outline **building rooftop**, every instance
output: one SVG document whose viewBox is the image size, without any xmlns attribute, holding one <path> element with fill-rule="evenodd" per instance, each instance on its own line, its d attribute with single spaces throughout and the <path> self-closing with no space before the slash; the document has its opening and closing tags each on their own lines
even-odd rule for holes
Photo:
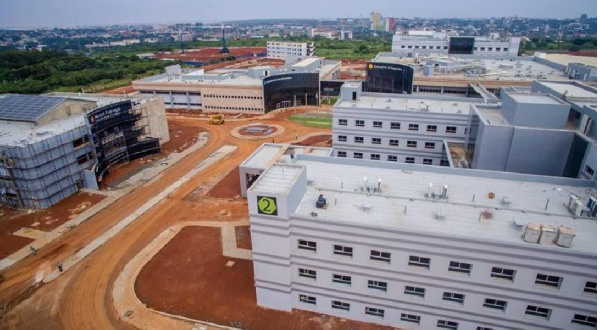
<svg viewBox="0 0 600 330">
<path fill-rule="evenodd" d="M 0 95 L 0 120 L 34 122 L 56 107 L 56 106 L 67 99 L 63 97 L 46 96 L 36 95 L 3 94 L 5 95 Z"/>
<path fill-rule="evenodd" d="M 566 104 L 554 98 L 547 94 L 517 93 L 512 93 L 507 95 L 512 98 L 519 103 L 538 104 L 554 105 L 559 104 Z"/>
<path fill-rule="evenodd" d="M 591 181 L 500 172 L 437 167 L 432 166 L 300 155 L 292 165 L 277 164 L 267 170 L 251 189 L 258 193 L 281 193 L 289 190 L 292 184 L 299 176 L 300 166 L 306 166 L 308 184 L 307 189 L 298 207 L 290 212 L 298 216 L 329 221 L 344 222 L 383 228 L 393 228 L 408 232 L 424 232 L 439 235 L 476 240 L 502 242 L 530 248 L 567 250 L 557 245 L 543 245 L 524 242 L 522 238 L 524 224 L 532 223 L 543 224 L 555 227 L 564 226 L 573 228 L 576 236 L 569 250 L 595 255 L 597 246 L 597 222 L 595 218 L 575 218 L 566 208 L 571 194 L 577 195 L 585 202 L 590 197 L 597 197 L 595 183 Z M 327 199 L 328 207 L 324 209 L 316 208 L 315 203 L 321 193 Z M 434 198 L 427 197 L 429 183 L 433 183 Z M 447 199 L 440 198 L 444 184 L 448 186 Z M 373 192 L 381 178 L 381 193 Z M 365 176 L 370 190 L 363 189 Z"/>
<path fill-rule="evenodd" d="M 0 121 L 0 146 L 16 147 L 20 147 L 35 143 L 46 139 L 52 136 L 68 131 L 86 124 L 84 114 L 79 114 L 60 119 L 54 120 L 47 124 L 41 125 L 34 125 L 33 123 L 21 122 Z"/>
<path fill-rule="evenodd" d="M 597 99 L 597 93 L 589 91 L 569 82 L 570 83 L 551 82 L 547 82 L 539 81 L 540 84 L 546 86 L 551 89 L 560 94 L 567 93 L 566 96 L 568 98 L 584 98 Z"/>
<path fill-rule="evenodd" d="M 291 67 L 305 68 L 315 64 L 315 62 L 317 62 L 321 61 L 321 59 L 316 57 L 308 57 L 290 66 L 293 66 Z"/>
<path fill-rule="evenodd" d="M 265 169 L 270 165 L 276 162 L 281 163 L 289 163 L 293 160 L 289 155 L 308 154 L 322 156 L 329 156 L 333 153 L 331 148 L 315 147 L 311 147 L 283 144 L 275 144 L 265 143 L 260 147 L 242 163 L 241 162 L 240 166 L 258 169 Z"/>
<path fill-rule="evenodd" d="M 597 57 L 576 56 L 564 54 L 547 54 L 546 59 L 555 63 L 560 64 L 566 66 L 570 63 L 579 63 L 592 66 L 597 66 Z"/>
<path fill-rule="evenodd" d="M 360 108 L 403 111 L 416 111 L 442 113 L 468 114 L 471 104 L 481 102 L 481 99 L 475 98 L 465 99 L 440 98 L 439 94 L 420 93 L 411 95 L 410 97 L 397 95 L 369 93 L 363 93 L 356 102 L 339 99 L 341 100 L 336 104 L 336 108 Z"/>
</svg>

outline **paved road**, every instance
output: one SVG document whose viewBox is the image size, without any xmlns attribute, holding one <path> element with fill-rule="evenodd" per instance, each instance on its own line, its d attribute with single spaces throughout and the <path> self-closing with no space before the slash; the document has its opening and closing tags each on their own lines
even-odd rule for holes
<svg viewBox="0 0 600 330">
<path fill-rule="evenodd" d="M 209 139 L 205 147 L 189 155 L 165 171 L 157 181 L 140 187 L 111 205 L 84 223 L 40 250 L 37 255 L 26 259 L 9 268 L 0 274 L 4 279 L 0 284 L 0 306 L 10 306 L 34 292 L 30 299 L 16 307 L 0 320 L 0 328 L 34 328 L 93 329 L 127 328 L 126 324 L 120 321 L 114 311 L 111 295 L 112 285 L 124 265 L 166 228 L 179 222 L 191 220 L 214 219 L 225 207 L 230 211 L 232 220 L 247 216 L 247 207 L 243 202 L 233 203 L 226 201 L 189 202 L 183 199 L 199 186 L 217 182 L 249 155 L 261 144 L 272 140 L 249 141 L 233 138 L 229 133 L 233 128 L 246 123 L 242 121 L 230 121 L 220 126 L 211 126 L 201 119 L 174 117 L 168 119 L 180 124 L 198 126 L 209 132 Z M 227 144 L 239 147 L 223 160 L 201 172 L 123 230 L 58 279 L 35 290 L 35 284 L 40 272 L 49 271 L 57 261 L 66 259 L 88 244 L 197 165 L 220 147 Z M 284 114 L 268 119 L 260 119 L 260 123 L 271 123 L 283 126 L 286 132 L 276 138 L 276 142 L 292 141 L 297 131 L 298 136 L 316 132 L 330 133 L 330 130 L 310 128 L 286 120 Z M 157 323 L 148 328 L 161 328 Z"/>
</svg>

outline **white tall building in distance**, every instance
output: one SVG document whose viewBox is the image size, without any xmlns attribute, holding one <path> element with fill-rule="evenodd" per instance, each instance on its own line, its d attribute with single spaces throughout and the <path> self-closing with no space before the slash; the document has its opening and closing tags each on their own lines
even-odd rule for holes
<svg viewBox="0 0 600 330">
<path fill-rule="evenodd" d="M 460 169 L 299 154 L 280 158 L 261 174 L 247 191 L 251 230 L 255 283 L 258 305 L 286 311 L 298 309 L 406 329 L 590 329 L 596 328 L 597 224 L 594 210 L 597 192 L 593 181 L 498 172 Z"/>
<path fill-rule="evenodd" d="M 269 41 L 268 41 L 267 44 L 267 56 L 270 57 L 284 59 L 292 59 L 296 60 L 304 58 L 314 56 L 314 43 L 298 42 Z"/>
</svg>

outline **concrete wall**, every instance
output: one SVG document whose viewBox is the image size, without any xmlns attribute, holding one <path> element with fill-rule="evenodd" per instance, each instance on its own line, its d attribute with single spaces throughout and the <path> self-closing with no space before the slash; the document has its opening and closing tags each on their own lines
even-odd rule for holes
<svg viewBox="0 0 600 330">
<path fill-rule="evenodd" d="M 483 121 L 480 121 L 472 164 L 470 165 L 474 168 L 488 170 L 505 171 L 508 158 L 511 147 L 513 131 L 513 127 L 507 126 L 486 125 Z"/>
<path fill-rule="evenodd" d="M 547 128 L 562 129 L 565 127 L 569 113 L 570 106 L 566 103 L 546 104 L 540 104 L 520 102 L 513 97 L 514 94 L 507 94 L 503 101 L 501 111 L 505 118 L 513 125 L 522 126 Z"/>
<path fill-rule="evenodd" d="M 262 85 L 242 86 L 224 85 L 214 84 L 212 85 L 203 85 L 202 89 L 203 101 L 203 111 L 210 113 L 237 113 L 260 114 L 264 114 L 264 105 Z"/>
<path fill-rule="evenodd" d="M 581 173 L 580 178 L 584 178 L 592 180 L 597 181 L 597 143 L 591 143 L 589 147 L 588 151 L 584 160 L 584 163 L 581 169 Z M 587 172 L 591 169 L 593 172 L 593 174 Z"/>
<path fill-rule="evenodd" d="M 540 129 L 533 129 L 529 128 L 515 127 L 514 130 L 508 161 L 506 167 L 506 171 L 522 173 L 528 173 L 540 175 L 562 176 L 573 138 L 574 133 L 570 131 L 551 131 Z"/>
<path fill-rule="evenodd" d="M 96 102 L 90 101 L 77 100 L 67 99 L 58 105 L 53 109 L 37 121 L 36 122 L 38 125 L 48 123 L 55 120 L 82 113 L 97 107 Z"/>
<path fill-rule="evenodd" d="M 138 105 L 141 109 L 147 123 L 147 134 L 153 137 L 158 137 L 161 145 L 165 143 L 170 141 L 170 137 L 164 104 L 163 99 L 159 98 L 155 98 L 146 102 L 143 104 Z"/>
</svg>

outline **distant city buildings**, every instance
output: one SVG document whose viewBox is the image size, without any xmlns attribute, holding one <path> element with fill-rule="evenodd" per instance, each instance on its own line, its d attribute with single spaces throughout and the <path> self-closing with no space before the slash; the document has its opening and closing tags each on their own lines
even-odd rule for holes
<svg viewBox="0 0 600 330">
<path fill-rule="evenodd" d="M 314 43 L 300 42 L 269 41 L 267 43 L 267 57 L 278 58 L 283 59 L 289 61 L 297 61 L 304 58 L 313 56 L 315 48 Z"/>
</svg>

